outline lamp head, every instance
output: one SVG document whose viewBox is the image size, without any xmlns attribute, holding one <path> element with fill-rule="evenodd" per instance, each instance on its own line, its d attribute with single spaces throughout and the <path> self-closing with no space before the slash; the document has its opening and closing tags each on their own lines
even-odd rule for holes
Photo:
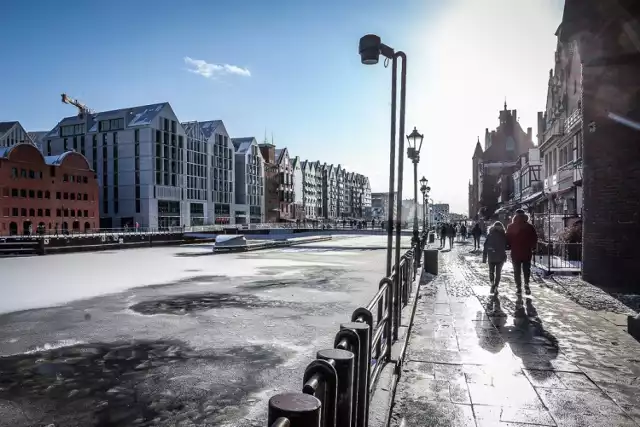
<svg viewBox="0 0 640 427">
<path fill-rule="evenodd" d="M 359 42 L 359 52 L 361 59 L 362 64 L 369 65 L 374 65 L 379 62 L 379 58 L 381 47 L 381 40 L 379 36 L 371 34 L 369 34 L 362 37 Z"/>
</svg>

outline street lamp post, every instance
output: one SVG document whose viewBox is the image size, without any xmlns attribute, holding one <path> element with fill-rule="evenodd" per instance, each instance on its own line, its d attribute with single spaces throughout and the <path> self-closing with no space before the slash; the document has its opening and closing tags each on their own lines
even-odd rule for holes
<svg viewBox="0 0 640 427">
<path fill-rule="evenodd" d="M 423 231 L 427 231 L 427 224 L 428 204 L 427 206 L 428 189 L 429 187 L 427 186 L 428 180 L 423 176 L 421 180 L 420 181 L 421 187 L 420 185 L 420 190 L 423 196 Z"/>
<path fill-rule="evenodd" d="M 387 261 L 386 270 L 387 276 L 391 276 L 392 268 L 393 238 L 393 226 L 394 222 L 393 211 L 394 197 L 395 195 L 396 211 L 395 225 L 396 233 L 395 264 L 400 266 L 401 232 L 400 222 L 402 207 L 403 174 L 404 164 L 403 160 L 404 140 L 401 136 L 398 142 L 398 174 L 397 193 L 395 189 L 396 124 L 397 78 L 398 59 L 402 59 L 400 82 L 399 135 L 403 135 L 405 127 L 406 87 L 407 63 L 406 53 L 396 50 L 382 43 L 380 37 L 371 33 L 362 37 L 359 42 L 359 52 L 362 64 L 369 65 L 378 64 L 380 55 L 385 56 L 385 66 L 389 65 L 388 60 L 392 60 L 391 115 L 390 143 L 389 184 L 389 200 L 388 227 Z M 397 281 L 400 275 L 396 274 Z"/>
<path fill-rule="evenodd" d="M 414 126 L 414 130 L 407 137 L 409 144 L 407 151 L 408 158 L 413 162 L 414 170 L 414 202 L 417 207 L 418 178 L 417 177 L 417 168 L 420 158 L 419 157 L 424 135 L 420 134 Z M 413 234 L 413 243 L 416 244 L 419 242 L 419 233 L 417 209 L 414 209 Z"/>
</svg>

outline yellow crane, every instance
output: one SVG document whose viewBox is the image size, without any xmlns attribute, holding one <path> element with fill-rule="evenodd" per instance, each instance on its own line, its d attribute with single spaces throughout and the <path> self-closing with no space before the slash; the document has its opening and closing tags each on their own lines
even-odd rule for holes
<svg viewBox="0 0 640 427">
<path fill-rule="evenodd" d="M 68 96 L 66 93 L 61 94 L 61 99 L 62 103 L 68 104 L 74 106 L 78 109 L 78 116 L 82 117 L 83 115 L 88 114 L 95 114 L 95 111 L 91 109 L 84 104 L 79 101 Z"/>
</svg>

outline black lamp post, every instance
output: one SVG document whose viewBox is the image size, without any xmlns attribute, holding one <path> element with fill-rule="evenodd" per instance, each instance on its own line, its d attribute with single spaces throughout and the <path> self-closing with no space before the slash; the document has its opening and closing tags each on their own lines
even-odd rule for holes
<svg viewBox="0 0 640 427">
<path fill-rule="evenodd" d="M 407 151 L 408 158 L 413 162 L 414 170 L 414 202 L 417 208 L 418 179 L 417 176 L 417 168 L 420 158 L 419 157 L 424 135 L 420 134 L 414 126 L 414 130 L 407 137 L 409 144 Z M 413 236 L 413 240 L 414 244 L 419 242 L 419 233 L 417 209 L 414 209 Z"/>
<path fill-rule="evenodd" d="M 391 114 L 390 143 L 389 184 L 389 209 L 387 225 L 388 234 L 387 257 L 386 274 L 390 277 L 392 269 L 393 231 L 394 218 L 393 213 L 394 195 L 397 208 L 395 222 L 396 235 L 395 264 L 400 266 L 401 232 L 400 222 L 402 206 L 403 172 L 403 161 L 404 141 L 402 137 L 399 138 L 398 175 L 397 193 L 395 189 L 396 124 L 397 77 L 398 59 L 402 60 L 400 83 L 400 112 L 399 135 L 403 135 L 405 126 L 406 87 L 407 61 L 405 53 L 401 51 L 397 52 L 392 48 L 382 43 L 380 36 L 369 34 L 362 37 L 359 42 L 359 53 L 361 57 L 361 62 L 366 65 L 374 65 L 378 63 L 380 55 L 385 56 L 385 67 L 388 63 L 388 59 L 392 61 Z M 399 275 L 395 275 L 398 281 Z"/>
<path fill-rule="evenodd" d="M 427 192 L 428 194 L 427 186 L 428 180 L 423 176 L 420 181 L 420 190 L 423 196 L 423 232 L 428 230 L 427 229 L 427 219 L 428 207 L 426 202 L 427 198 Z"/>
</svg>

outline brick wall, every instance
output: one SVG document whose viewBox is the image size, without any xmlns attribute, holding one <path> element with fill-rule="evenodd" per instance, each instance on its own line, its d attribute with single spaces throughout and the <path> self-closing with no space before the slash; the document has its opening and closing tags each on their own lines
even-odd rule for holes
<svg viewBox="0 0 640 427">
<path fill-rule="evenodd" d="M 583 271 L 584 279 L 599 286 L 640 290 L 640 203 L 640 131 L 614 121 L 608 117 L 608 112 L 613 112 L 640 122 L 640 54 L 596 61 L 583 66 L 583 109 L 584 161 L 583 184 L 584 191 L 583 220 Z"/>
</svg>

